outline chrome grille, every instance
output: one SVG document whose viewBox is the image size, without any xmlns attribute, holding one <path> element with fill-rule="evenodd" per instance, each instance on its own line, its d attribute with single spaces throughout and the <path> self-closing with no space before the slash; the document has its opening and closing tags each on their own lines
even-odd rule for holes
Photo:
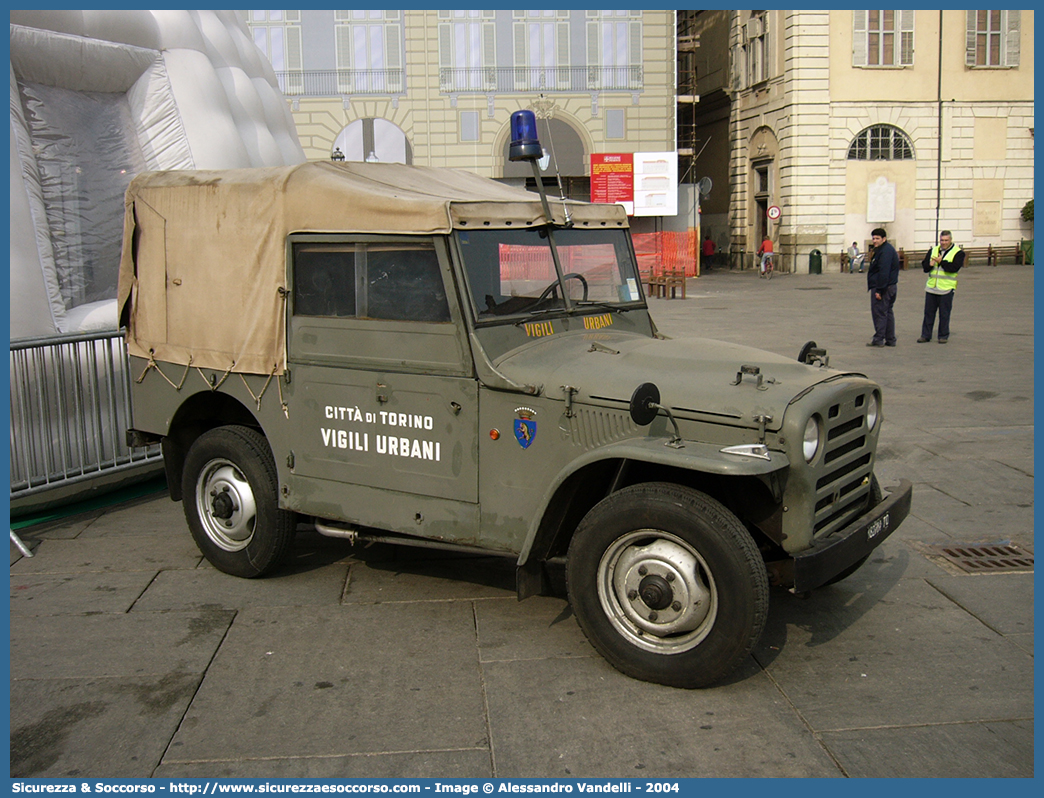
<svg viewBox="0 0 1044 798">
<path fill-rule="evenodd" d="M 851 522 L 866 510 L 873 467 L 873 453 L 870 447 L 865 418 L 870 389 L 863 389 L 846 396 L 828 408 L 824 422 L 824 438 L 826 448 L 816 467 L 815 476 L 816 496 L 814 522 L 814 536 L 819 537 L 827 535 Z"/>
</svg>

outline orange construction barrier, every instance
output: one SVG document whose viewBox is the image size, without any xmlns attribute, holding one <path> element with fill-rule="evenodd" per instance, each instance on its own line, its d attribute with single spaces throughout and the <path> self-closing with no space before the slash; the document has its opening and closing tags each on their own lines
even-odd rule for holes
<svg viewBox="0 0 1044 798">
<path fill-rule="evenodd" d="M 677 271 L 683 272 L 686 277 L 698 276 L 696 259 L 697 245 L 696 231 L 691 229 L 683 232 L 665 231 L 654 233 L 641 233 L 632 235 L 640 272 L 643 278 L 656 273 Z"/>
</svg>

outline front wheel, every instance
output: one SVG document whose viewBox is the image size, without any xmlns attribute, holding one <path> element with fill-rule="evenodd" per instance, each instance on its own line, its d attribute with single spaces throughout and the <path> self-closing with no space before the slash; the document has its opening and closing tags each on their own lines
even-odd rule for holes
<svg viewBox="0 0 1044 798">
<path fill-rule="evenodd" d="M 254 430 L 239 426 L 227 426 L 210 430 L 199 437 L 189 449 L 182 478 L 182 493 L 187 523 L 198 547 L 212 565 L 223 572 L 247 578 L 261 576 L 277 568 L 291 548 L 296 527 L 294 513 L 278 509 L 276 469 L 267 441 Z"/>
<path fill-rule="evenodd" d="M 570 545 L 567 569 L 568 596 L 579 624 L 590 642 L 615 668 L 632 677 L 671 686 L 691 688 L 709 686 L 730 673 L 752 650 L 764 627 L 768 605 L 768 582 L 765 564 L 751 536 L 733 514 L 711 497 L 692 489 L 665 483 L 648 483 L 623 489 L 600 502 L 584 517 Z"/>
</svg>

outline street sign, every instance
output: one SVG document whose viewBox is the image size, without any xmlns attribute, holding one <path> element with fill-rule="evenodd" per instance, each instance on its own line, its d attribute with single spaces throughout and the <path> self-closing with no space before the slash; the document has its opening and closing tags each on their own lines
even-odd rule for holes
<svg viewBox="0 0 1044 798">
<path fill-rule="evenodd" d="M 778 206 L 772 205 L 767 210 L 767 215 L 769 219 L 774 221 L 778 220 L 781 216 L 781 210 Z"/>
</svg>

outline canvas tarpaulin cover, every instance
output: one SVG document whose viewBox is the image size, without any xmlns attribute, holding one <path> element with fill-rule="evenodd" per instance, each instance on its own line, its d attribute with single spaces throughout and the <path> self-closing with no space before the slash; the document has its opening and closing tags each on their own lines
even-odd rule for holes
<svg viewBox="0 0 1044 798">
<path fill-rule="evenodd" d="M 320 162 L 286 167 L 208 171 L 149 172 L 134 179 L 126 193 L 123 243 L 117 300 L 126 328 L 130 355 L 188 366 L 240 373 L 281 374 L 285 367 L 286 237 L 292 233 L 448 234 L 453 228 L 534 226 L 545 222 L 538 195 L 463 171 L 388 164 Z M 627 226 L 626 214 L 619 206 L 568 202 L 573 224 Z M 563 202 L 551 202 L 555 222 L 564 222 Z"/>
</svg>

